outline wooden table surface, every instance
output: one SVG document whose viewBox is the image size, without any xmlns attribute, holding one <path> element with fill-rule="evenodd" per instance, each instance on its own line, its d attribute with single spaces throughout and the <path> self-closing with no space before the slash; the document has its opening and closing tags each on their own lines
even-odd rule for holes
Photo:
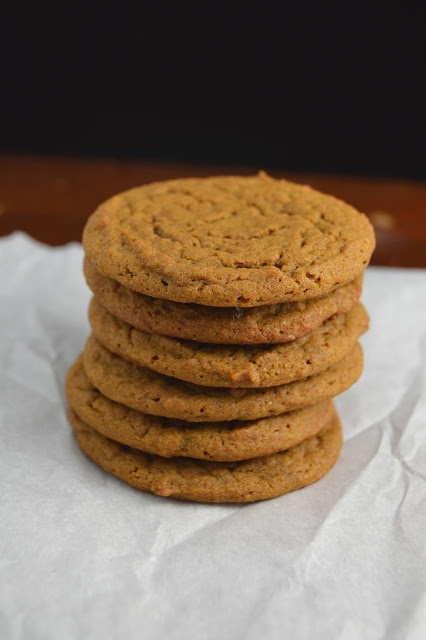
<svg viewBox="0 0 426 640">
<path fill-rule="evenodd" d="M 11 155 L 0 155 L 0 235 L 5 235 L 19 229 L 48 244 L 57 245 L 80 239 L 85 221 L 98 204 L 113 194 L 143 183 L 177 177 L 254 173 L 246 168 L 180 164 L 152 162 L 43 156 Z M 404 180 L 356 177 L 271 171 L 271 175 L 309 184 L 318 189 L 347 201 L 368 215 L 376 229 L 377 247 L 371 263 L 378 265 L 417 267 L 426 268 L 426 183 Z"/>
</svg>

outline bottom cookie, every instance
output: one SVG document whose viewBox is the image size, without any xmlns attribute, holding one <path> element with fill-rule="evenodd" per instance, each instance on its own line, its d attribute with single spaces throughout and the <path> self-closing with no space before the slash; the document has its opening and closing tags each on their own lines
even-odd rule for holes
<svg viewBox="0 0 426 640">
<path fill-rule="evenodd" d="M 120 478 L 130 485 L 140 490 L 178 499 L 212 503 L 231 502 L 249 502 L 273 498 L 316 482 L 328 472 L 337 460 L 342 442 L 341 424 L 336 412 L 324 429 L 316 435 L 285 451 L 267 456 L 234 463 L 204 461 L 187 458 L 173 458 L 167 459 L 141 452 L 104 437 L 78 418 L 71 408 L 69 418 L 80 447 L 87 456 L 106 471 Z"/>
</svg>

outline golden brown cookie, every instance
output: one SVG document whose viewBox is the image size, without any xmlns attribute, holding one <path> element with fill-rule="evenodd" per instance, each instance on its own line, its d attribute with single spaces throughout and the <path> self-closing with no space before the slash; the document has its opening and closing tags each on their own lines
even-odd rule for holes
<svg viewBox="0 0 426 640">
<path fill-rule="evenodd" d="M 145 413 L 184 420 L 191 422 L 210 422 L 234 420 L 252 420 L 275 415 L 307 406 L 335 396 L 347 389 L 360 377 L 363 365 L 362 348 L 357 344 L 348 356 L 324 371 L 313 376 L 275 387 L 255 389 L 235 389 L 203 387 L 164 376 L 153 371 L 128 362 L 109 352 L 93 335 L 88 338 L 83 355 L 84 368 L 90 381 L 104 395 L 115 401 Z"/>
<path fill-rule="evenodd" d="M 237 346 L 210 345 L 186 341 L 141 331 L 113 316 L 93 298 L 89 308 L 89 319 L 95 337 L 112 352 L 132 362 L 169 376 L 204 386 L 246 388 L 270 387 L 288 383 L 318 373 L 340 360 L 352 350 L 359 337 L 368 329 L 368 315 L 360 302 L 349 313 L 335 315 L 309 335 L 291 342 L 277 345 Z"/>
<path fill-rule="evenodd" d="M 249 308 L 231 307 L 211 307 L 193 304 L 187 304 L 149 297 L 134 291 L 99 273 L 86 257 L 84 263 L 84 271 L 87 283 L 101 304 L 114 315 L 136 328 L 152 333 L 201 342 L 224 344 L 276 344 L 294 340 L 312 332 L 335 313 L 347 313 L 356 303 L 361 295 L 362 285 L 362 276 L 328 294 L 308 300 Z"/>
<path fill-rule="evenodd" d="M 84 252 L 99 272 L 136 291 L 154 297 L 219 307 L 224 306 L 250 307 L 313 298 L 327 293 L 355 279 L 366 268 L 375 244 L 373 229 L 367 218 L 352 207 L 330 196 L 319 193 L 310 188 L 260 174 L 253 177 L 221 177 L 174 180 L 142 186 L 115 196 L 102 204 L 88 220 L 83 235 Z"/>
<path fill-rule="evenodd" d="M 202 502 L 251 502 L 275 497 L 311 484 L 325 475 L 338 459 L 342 441 L 341 425 L 336 414 L 322 431 L 294 447 L 282 452 L 241 462 L 212 462 L 186 458 L 164 458 L 144 453 L 120 444 L 103 436 L 82 421 L 70 409 L 69 418 L 80 447 L 87 456 L 106 471 L 120 478 L 130 485 L 140 490 L 178 499 Z"/>
<path fill-rule="evenodd" d="M 315 405 L 274 417 L 266 418 L 255 421 L 215 423 L 188 423 L 144 414 L 117 403 L 102 395 L 90 382 L 85 375 L 81 355 L 68 372 L 65 388 L 68 403 L 81 420 L 106 437 L 145 452 L 169 458 L 179 456 L 218 461 L 237 461 L 267 455 L 290 448 L 319 432 L 332 417 L 333 407 L 331 400 L 325 400 Z"/>
</svg>

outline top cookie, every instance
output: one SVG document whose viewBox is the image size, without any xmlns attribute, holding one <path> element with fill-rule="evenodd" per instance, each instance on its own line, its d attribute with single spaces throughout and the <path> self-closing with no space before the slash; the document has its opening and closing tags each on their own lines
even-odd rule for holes
<svg viewBox="0 0 426 640">
<path fill-rule="evenodd" d="M 352 280 L 365 269 L 375 245 L 373 229 L 365 216 L 341 201 L 315 191 L 309 187 L 271 178 L 262 173 L 253 177 L 216 177 L 204 179 L 180 179 L 142 186 L 115 196 L 101 205 L 89 219 L 84 230 L 83 241 L 85 252 L 98 271 L 130 288 L 143 294 L 175 301 L 225 307 L 232 306 L 246 307 L 307 299 L 322 295 Z"/>
</svg>

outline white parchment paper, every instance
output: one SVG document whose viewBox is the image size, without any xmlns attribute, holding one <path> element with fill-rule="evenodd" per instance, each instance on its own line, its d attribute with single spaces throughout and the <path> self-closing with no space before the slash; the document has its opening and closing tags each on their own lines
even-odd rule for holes
<svg viewBox="0 0 426 640">
<path fill-rule="evenodd" d="M 322 482 L 274 500 L 244 506 L 190 504 L 140 493 L 100 470 L 79 451 L 66 420 L 63 386 L 66 371 L 82 348 L 89 329 L 85 313 L 90 295 L 81 274 L 82 250 L 78 244 L 52 250 L 17 232 L 0 243 L 0 638 L 79 639 L 103 638 L 150 639 L 336 639 L 405 638 L 425 640 L 426 628 L 426 271 L 370 268 L 366 272 L 363 300 L 371 316 L 371 331 L 361 340 L 365 349 L 365 371 L 360 381 L 336 401 L 344 427 L 345 443 L 338 463 Z"/>
</svg>

